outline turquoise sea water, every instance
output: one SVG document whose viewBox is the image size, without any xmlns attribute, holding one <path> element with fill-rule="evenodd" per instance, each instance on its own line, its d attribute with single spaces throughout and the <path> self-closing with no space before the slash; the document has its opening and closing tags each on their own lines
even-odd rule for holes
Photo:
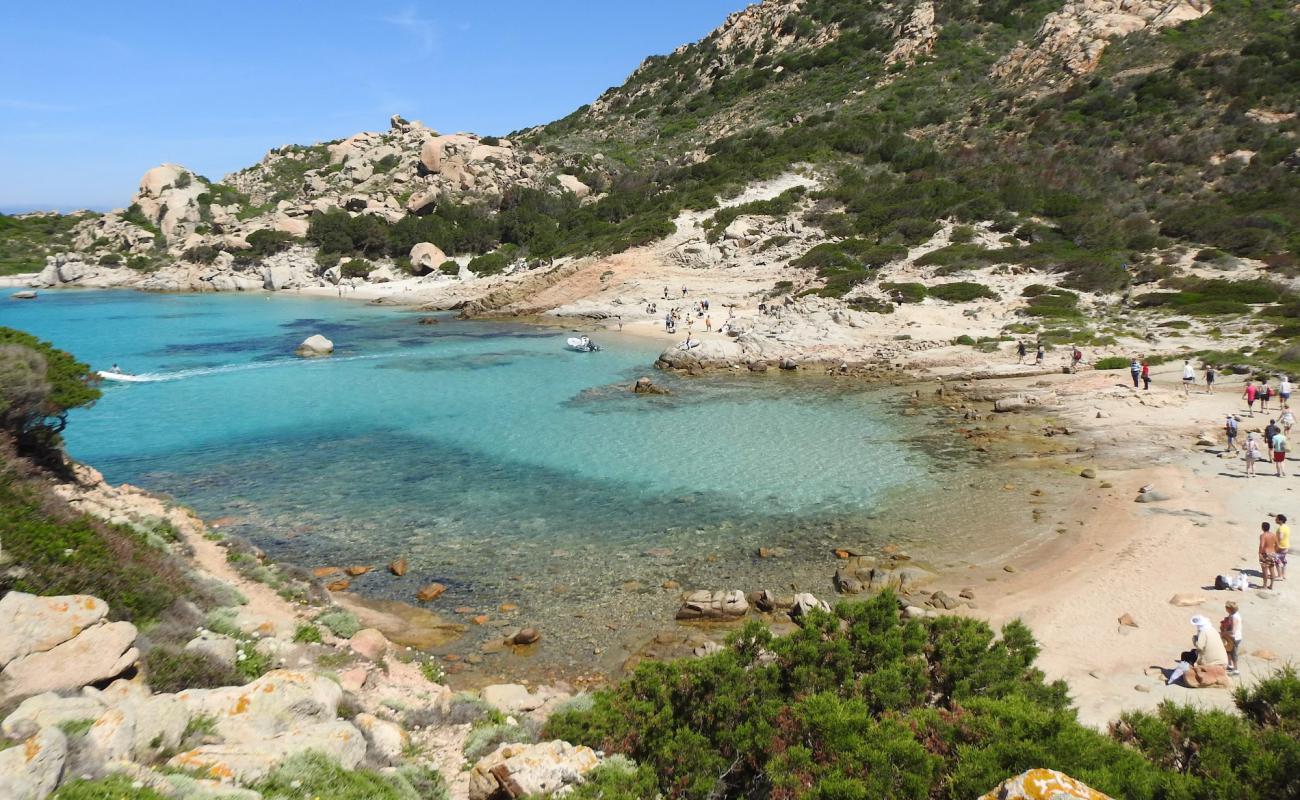
<svg viewBox="0 0 1300 800">
<path fill-rule="evenodd" d="M 103 370 L 116 362 L 129 371 L 159 378 L 149 383 L 106 384 L 98 405 L 74 415 L 67 433 L 69 451 L 110 479 L 170 493 L 208 518 L 234 517 L 233 528 L 279 557 L 304 565 L 382 563 L 405 554 L 413 569 L 400 581 L 379 569 L 354 583 L 363 592 L 408 600 L 420 584 L 437 579 L 450 587 L 445 604 L 487 608 L 508 599 L 544 622 L 565 608 L 605 602 L 611 587 L 635 578 L 654 588 L 665 575 L 692 581 L 737 579 L 759 544 L 778 547 L 823 558 L 829 532 L 865 526 L 880 499 L 901 487 L 926 488 L 931 465 L 875 393 L 780 375 L 683 379 L 650 370 L 660 343 L 597 336 L 608 348 L 592 355 L 567 352 L 563 332 L 514 324 L 441 318 L 438 325 L 419 325 L 419 314 L 337 301 L 278 295 L 170 295 L 90 291 L 43 293 L 37 302 L 3 301 L 0 323 L 33 332 Z M 293 357 L 294 346 L 315 332 L 336 342 L 334 357 L 309 361 Z M 673 389 L 670 397 L 635 396 L 626 389 L 642 373 Z"/>
</svg>

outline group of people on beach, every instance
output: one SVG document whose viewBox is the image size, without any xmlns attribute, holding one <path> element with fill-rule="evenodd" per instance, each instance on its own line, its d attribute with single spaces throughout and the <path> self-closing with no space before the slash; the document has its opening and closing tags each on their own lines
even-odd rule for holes
<svg viewBox="0 0 1300 800">
<path fill-rule="evenodd" d="M 1254 431 L 1248 432 L 1242 447 L 1237 444 L 1241 429 L 1241 417 L 1231 413 L 1225 415 L 1224 428 L 1228 453 L 1242 453 L 1246 466 L 1246 476 L 1256 477 L 1256 463 L 1263 458 L 1266 449 L 1268 460 L 1274 464 L 1276 477 L 1285 477 L 1285 465 L 1288 457 L 1290 432 L 1296 421 L 1294 414 L 1289 406 L 1291 383 L 1288 376 L 1282 376 L 1278 394 L 1281 413 L 1275 418 L 1270 418 L 1259 439 Z M 1267 400 L 1272 398 L 1272 390 L 1266 379 L 1261 378 L 1256 382 L 1248 382 L 1244 395 L 1247 402 L 1248 413 L 1253 417 L 1253 404 L 1258 399 L 1261 403 L 1261 411 L 1267 411 Z"/>
<path fill-rule="evenodd" d="M 1190 621 L 1195 630 L 1191 649 L 1182 653 L 1166 680 L 1171 685 L 1180 681 L 1192 688 L 1229 686 L 1229 677 L 1239 674 L 1239 660 L 1243 651 L 1244 625 L 1239 603 L 1232 599 L 1225 603 L 1225 616 L 1220 620 L 1217 633 L 1213 630 L 1210 620 L 1202 615 L 1193 616 Z M 1261 523 L 1258 548 L 1261 582 L 1257 589 L 1274 591 L 1276 581 L 1285 581 L 1291 536 L 1287 515 L 1278 513 L 1269 521 Z M 1250 587 L 1244 573 L 1236 579 L 1221 575 L 1216 580 L 1216 588 L 1243 591 Z"/>
</svg>

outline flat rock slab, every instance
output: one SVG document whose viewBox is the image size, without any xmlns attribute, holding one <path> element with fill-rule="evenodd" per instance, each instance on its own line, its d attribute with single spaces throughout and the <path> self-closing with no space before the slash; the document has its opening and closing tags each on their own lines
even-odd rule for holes
<svg viewBox="0 0 1300 800">
<path fill-rule="evenodd" d="M 89 595 L 75 595 L 42 597 L 20 592 L 10 592 L 0 599 L 0 669 L 21 656 L 46 651 L 75 637 L 85 629 L 102 621 L 108 613 L 108 605 L 103 601 Z"/>
<path fill-rule="evenodd" d="M 138 660 L 139 652 L 133 645 L 138 631 L 130 622 L 115 622 L 88 628 L 72 639 L 43 652 L 30 653 L 9 663 L 0 674 L 0 701 L 27 697 L 45 692 L 74 689 L 119 675 Z"/>
</svg>

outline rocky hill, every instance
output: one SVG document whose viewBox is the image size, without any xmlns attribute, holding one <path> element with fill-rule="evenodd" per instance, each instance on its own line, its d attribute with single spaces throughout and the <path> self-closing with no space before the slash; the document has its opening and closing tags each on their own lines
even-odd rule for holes
<svg viewBox="0 0 1300 800">
<path fill-rule="evenodd" d="M 624 285 L 659 281 L 660 267 L 751 276 L 741 307 L 768 299 L 811 295 L 875 316 L 903 299 L 959 304 L 1037 285 L 1083 297 L 1070 308 L 1112 307 L 1128 293 L 1162 289 L 1144 301 L 1158 306 L 1199 279 L 1270 280 L 1286 291 L 1300 270 L 1300 13 L 1284 0 L 1045 0 L 861 2 L 846 0 L 769 0 L 734 14 L 705 39 L 648 59 L 622 84 L 562 120 L 500 138 L 440 133 L 396 116 L 386 130 L 315 145 L 278 147 L 257 164 L 215 182 L 172 164 L 150 170 L 128 208 L 72 223 L 70 235 L 5 237 L 15 265 L 55 250 L 32 285 L 130 285 L 148 289 L 355 288 L 390 283 L 432 307 L 539 312 L 557 308 L 541 299 L 588 300 L 610 286 L 586 281 L 586 266 L 625 278 Z M 1037 276 L 997 288 L 997 275 Z M 606 266 L 599 259 L 622 252 L 630 257 Z M 943 288 L 951 277 L 976 288 Z"/>
</svg>

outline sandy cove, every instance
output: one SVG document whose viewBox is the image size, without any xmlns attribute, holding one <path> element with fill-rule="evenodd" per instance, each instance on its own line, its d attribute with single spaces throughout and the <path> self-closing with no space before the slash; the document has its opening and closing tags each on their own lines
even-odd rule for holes
<svg viewBox="0 0 1300 800">
<path fill-rule="evenodd" d="M 1066 679 L 1083 722 L 1100 727 L 1129 710 L 1152 709 L 1165 699 L 1230 709 L 1230 691 L 1166 686 L 1156 667 L 1169 668 L 1192 639 L 1191 615 L 1204 614 L 1217 623 L 1229 598 L 1240 603 L 1246 634 L 1239 681 L 1249 682 L 1300 658 L 1300 641 L 1294 634 L 1294 620 L 1300 611 L 1296 572 L 1273 592 L 1258 590 L 1257 540 L 1260 523 L 1281 512 L 1294 519 L 1296 475 L 1276 479 L 1270 464 L 1257 465 L 1261 476 L 1247 480 L 1241 456 L 1222 458 L 1224 414 L 1244 411 L 1241 378 L 1228 377 L 1213 395 L 1197 391 L 1184 398 L 1180 384 L 1181 367 L 1156 369 L 1152 391 L 1132 390 L 1126 370 L 994 381 L 1003 389 L 1044 391 L 1044 382 L 1055 392 L 1059 405 L 1042 411 L 1074 429 L 1091 450 L 1089 459 L 1063 461 L 1078 475 L 1085 466 L 1096 470 L 1095 479 L 1077 477 L 1089 490 L 1069 505 L 1054 507 L 1046 524 L 1061 532 L 1012 562 L 1014 572 L 989 568 L 975 571 L 964 581 L 980 592 L 979 608 L 968 612 L 998 625 L 1018 617 L 1028 624 L 1043 649 L 1038 664 L 1052 678 Z M 1213 591 L 1216 574 L 1249 574 L 1252 588 L 1245 592 Z M 1141 487 L 1150 485 L 1171 498 L 1157 503 L 1135 503 Z M 1242 415 L 1242 433 L 1262 429 L 1270 417 Z M 1176 593 L 1201 597 L 1204 602 L 1184 607 L 1169 603 Z M 980 587 L 987 579 L 998 592 L 986 603 Z M 1025 485 L 1007 493 L 1021 503 L 1031 487 Z M 1215 439 L 1213 448 L 1195 445 L 1203 432 Z M 1129 613 L 1138 627 L 1121 626 L 1118 619 Z M 950 572 L 943 581 L 949 589 L 958 586 Z M 1010 423 L 1016 413 L 997 417 Z"/>
</svg>

